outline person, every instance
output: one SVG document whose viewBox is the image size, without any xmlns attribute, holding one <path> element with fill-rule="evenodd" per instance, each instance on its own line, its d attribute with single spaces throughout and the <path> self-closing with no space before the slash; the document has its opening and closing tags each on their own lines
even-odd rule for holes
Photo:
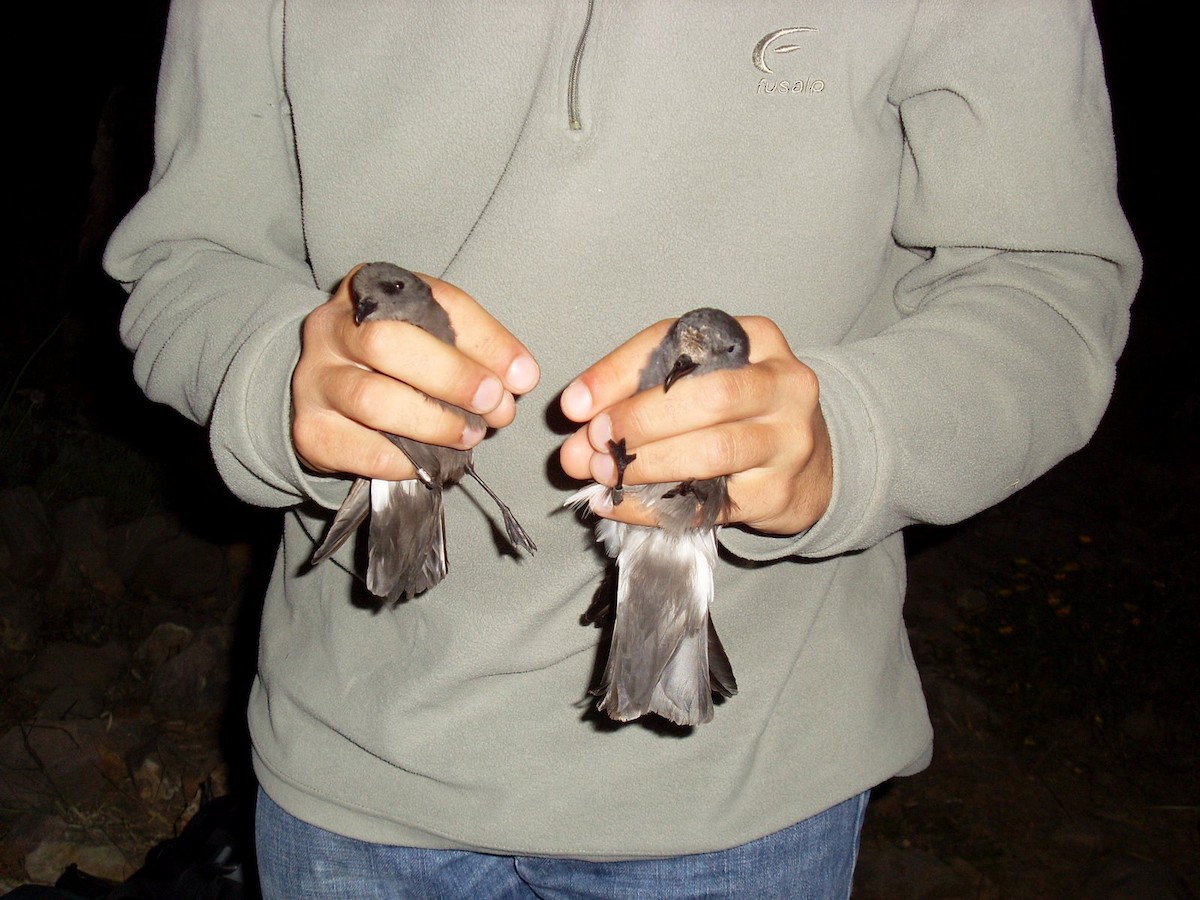
<svg viewBox="0 0 1200 900">
<path fill-rule="evenodd" d="M 267 597 L 249 718 L 260 793 L 257 841 L 266 896 L 846 896 L 869 789 L 929 765 L 933 736 L 903 624 L 904 525 L 955 522 L 1002 500 L 1088 440 L 1107 402 L 1141 263 L 1117 199 L 1110 113 L 1091 7 L 1083 0 L 853 2 L 802 7 L 537 3 L 412 6 L 213 0 L 172 6 L 162 67 L 151 186 L 107 247 L 107 271 L 132 290 L 121 325 L 143 390 L 208 427 L 214 461 L 231 491 L 249 503 L 287 510 Z M 678 731 L 649 719 L 610 725 L 587 693 L 604 658 L 603 631 L 582 622 L 605 570 L 589 526 L 560 505 L 587 478 L 613 483 L 608 437 L 624 437 L 635 456 L 625 484 L 728 475 L 735 509 L 722 530 L 713 615 L 740 687 L 708 724 Z M 533 559 L 506 552 L 486 503 L 467 485 L 446 491 L 449 576 L 432 591 L 379 610 L 361 588 L 363 536 L 318 567 L 306 564 L 354 475 L 401 481 L 414 471 L 380 431 L 475 451 L 477 465 L 540 547 Z M 750 366 L 682 380 L 669 392 L 635 392 L 639 369 L 671 318 L 706 305 L 738 315 L 750 337 Z M 372 259 L 426 273 L 458 336 L 452 348 L 399 321 L 353 325 L 346 275 Z M 425 396 L 483 415 L 487 435 Z M 646 524 L 635 501 L 600 514 Z"/>
</svg>

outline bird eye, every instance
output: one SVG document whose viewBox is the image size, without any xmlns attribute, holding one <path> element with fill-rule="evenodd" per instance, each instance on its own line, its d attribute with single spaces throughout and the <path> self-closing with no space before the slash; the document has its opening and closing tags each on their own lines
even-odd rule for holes
<svg viewBox="0 0 1200 900">
<path fill-rule="evenodd" d="M 399 292 L 403 290 L 405 286 L 404 281 L 400 280 L 396 280 L 392 285 L 395 292 Z"/>
<path fill-rule="evenodd" d="M 736 345 L 730 345 L 725 348 L 725 353 L 733 353 L 736 349 Z"/>
</svg>

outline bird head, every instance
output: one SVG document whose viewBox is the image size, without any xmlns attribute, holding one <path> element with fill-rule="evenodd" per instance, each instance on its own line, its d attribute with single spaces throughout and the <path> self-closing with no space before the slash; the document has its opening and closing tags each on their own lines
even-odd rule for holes
<svg viewBox="0 0 1200 900">
<path fill-rule="evenodd" d="M 677 353 L 664 380 L 664 391 L 668 390 L 681 378 L 693 372 L 701 373 L 726 368 L 735 368 L 745 365 L 749 358 L 749 339 L 744 329 L 733 317 L 718 309 L 702 308 L 685 314 L 673 325 L 668 337 Z"/>
<path fill-rule="evenodd" d="M 448 343 L 454 344 L 454 334 L 447 313 L 434 298 L 429 285 L 414 273 L 388 262 L 374 262 L 361 266 L 351 281 L 351 295 L 356 325 L 375 319 L 407 321 Z"/>
</svg>

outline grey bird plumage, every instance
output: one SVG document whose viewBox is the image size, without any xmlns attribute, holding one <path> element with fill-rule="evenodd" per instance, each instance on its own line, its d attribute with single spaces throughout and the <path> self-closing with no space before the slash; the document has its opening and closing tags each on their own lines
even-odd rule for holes
<svg viewBox="0 0 1200 900">
<path fill-rule="evenodd" d="M 623 470 L 635 457 L 627 452 L 623 439 L 609 444 L 619 474 L 615 488 L 591 484 L 569 499 L 567 504 L 584 505 L 607 494 L 615 506 L 628 493 L 658 516 L 659 527 L 636 526 L 603 519 L 597 525 L 597 539 L 618 562 L 617 595 L 612 639 L 603 679 L 595 692 L 600 698 L 597 707 L 615 720 L 628 721 L 652 712 L 682 725 L 702 724 L 713 719 L 713 692 L 729 698 L 738 691 L 732 668 L 710 617 L 717 552 L 715 536 L 718 518 L 732 509 L 725 476 L 679 483 L 623 486 Z M 749 338 L 739 323 L 723 311 L 704 307 L 681 316 L 652 354 L 640 376 L 639 391 L 662 386 L 666 392 L 682 377 L 744 366 L 749 362 Z"/>
<path fill-rule="evenodd" d="M 443 488 L 469 474 L 500 507 L 508 540 L 514 546 L 534 553 L 536 546 L 505 503 L 492 490 L 475 471 L 472 451 L 432 445 L 384 432 L 385 436 L 404 453 L 416 470 L 417 478 L 398 482 L 361 478 L 355 479 L 326 536 L 313 555 L 311 565 L 316 565 L 337 551 L 370 514 L 367 589 L 390 602 L 413 597 L 441 582 L 448 570 L 443 501 Z M 456 337 L 447 314 L 434 298 L 428 285 L 414 274 L 391 263 L 375 262 L 361 267 L 350 281 L 356 324 L 385 319 L 407 321 L 453 346 Z M 468 424 L 483 429 L 484 419 L 433 398 L 427 399 L 461 414 Z"/>
</svg>

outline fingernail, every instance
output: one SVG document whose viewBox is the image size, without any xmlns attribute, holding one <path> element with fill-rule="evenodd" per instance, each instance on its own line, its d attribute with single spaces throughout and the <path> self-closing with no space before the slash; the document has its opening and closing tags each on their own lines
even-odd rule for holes
<svg viewBox="0 0 1200 900">
<path fill-rule="evenodd" d="M 609 454 L 598 453 L 593 456 L 590 465 L 590 471 L 594 481 L 604 484 L 615 484 L 616 476 L 616 469 L 614 461 Z"/>
<path fill-rule="evenodd" d="M 464 429 L 461 440 L 463 445 L 469 448 L 473 447 L 481 442 L 486 434 L 486 427 L 474 425 L 467 425 Z"/>
<path fill-rule="evenodd" d="M 515 393 L 524 393 L 534 389 L 540 378 L 540 371 L 535 361 L 530 356 L 522 355 L 514 359 L 507 370 L 506 377 L 507 382 Z"/>
<path fill-rule="evenodd" d="M 472 400 L 472 410 L 483 413 L 490 412 L 499 404 L 503 396 L 504 387 L 497 379 L 488 377 L 484 379 L 479 386 Z"/>
<path fill-rule="evenodd" d="M 581 381 L 574 381 L 563 390 L 560 401 L 560 405 L 564 413 L 569 417 L 577 421 L 581 421 L 587 418 L 590 413 L 592 404 L 592 397 L 589 389 Z"/>
<path fill-rule="evenodd" d="M 591 421 L 588 431 L 589 441 L 597 451 L 604 452 L 608 451 L 608 443 L 612 437 L 612 430 L 611 419 L 607 413 L 601 413 Z"/>
</svg>

